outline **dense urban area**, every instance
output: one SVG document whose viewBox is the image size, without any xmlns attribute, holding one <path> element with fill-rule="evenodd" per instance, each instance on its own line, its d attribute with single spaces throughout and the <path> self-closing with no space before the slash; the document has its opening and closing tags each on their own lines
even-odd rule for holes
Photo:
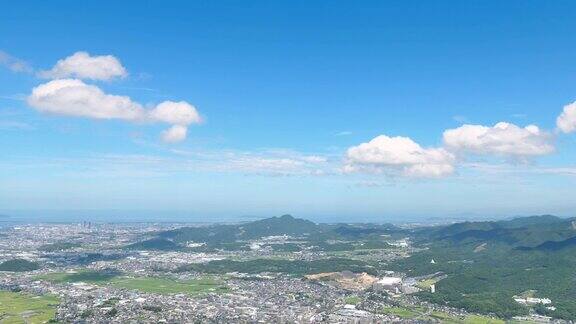
<svg viewBox="0 0 576 324">
<path fill-rule="evenodd" d="M 95 223 L 87 221 L 67 224 L 33 224 L 2 222 L 0 229 L 0 322 L 124 323 L 131 322 L 166 323 L 228 323 L 283 322 L 372 323 L 376 322 L 437 323 L 571 322 L 576 318 L 573 250 L 576 246 L 576 227 L 572 220 L 548 216 L 529 217 L 497 222 L 470 222 L 439 226 L 396 226 L 389 224 L 318 224 L 287 215 L 237 224 Z"/>
</svg>

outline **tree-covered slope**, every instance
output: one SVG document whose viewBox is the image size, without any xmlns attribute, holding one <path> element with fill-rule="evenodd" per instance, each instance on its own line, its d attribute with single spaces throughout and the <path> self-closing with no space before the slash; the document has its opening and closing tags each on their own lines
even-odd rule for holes
<svg viewBox="0 0 576 324">
<path fill-rule="evenodd" d="M 403 271 L 412 276 L 424 275 L 442 271 L 448 276 L 436 284 L 436 293 L 422 292 L 421 297 L 437 303 L 455 306 L 482 313 L 494 313 L 501 317 L 509 317 L 528 313 L 529 309 L 515 302 L 512 297 L 527 291 L 535 291 L 536 297 L 549 298 L 557 309 L 552 311 L 542 307 L 538 310 L 547 315 L 568 319 L 576 320 L 576 278 L 573 273 L 576 268 L 576 232 L 573 225 L 573 220 L 546 216 L 495 222 L 486 222 L 454 224 L 444 228 L 431 230 L 428 239 L 422 246 L 428 248 L 405 259 L 399 260 L 390 266 L 395 270 Z"/>
</svg>

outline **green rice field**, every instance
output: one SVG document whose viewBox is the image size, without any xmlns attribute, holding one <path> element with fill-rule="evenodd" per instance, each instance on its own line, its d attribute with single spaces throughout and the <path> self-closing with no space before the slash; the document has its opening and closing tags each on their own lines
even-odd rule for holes
<svg viewBox="0 0 576 324">
<path fill-rule="evenodd" d="M 23 293 L 16 292 L 0 291 L 0 323 L 4 324 L 21 323 L 46 323 L 55 317 L 56 308 L 59 302 L 58 298 L 51 296 L 35 296 Z"/>
<path fill-rule="evenodd" d="M 52 273 L 44 275 L 38 277 L 38 279 L 55 282 L 66 283 L 83 282 L 103 286 L 108 285 L 120 288 L 142 291 L 142 292 L 164 294 L 174 294 L 183 293 L 191 295 L 198 295 L 203 293 L 216 292 L 224 292 L 228 290 L 225 285 L 218 281 L 210 278 L 206 278 L 181 281 L 169 278 L 157 277 L 132 277 L 128 276 L 90 271 L 84 271 L 76 273 Z"/>
</svg>

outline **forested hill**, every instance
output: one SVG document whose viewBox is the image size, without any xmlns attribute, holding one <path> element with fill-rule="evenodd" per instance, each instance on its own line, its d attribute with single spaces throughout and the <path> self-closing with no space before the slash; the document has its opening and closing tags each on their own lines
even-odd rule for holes
<svg viewBox="0 0 576 324">
<path fill-rule="evenodd" d="M 436 303 L 450 305 L 505 318 L 529 313 L 529 308 L 521 305 L 514 301 L 513 296 L 530 293 L 540 298 L 550 298 L 556 310 L 539 307 L 535 309 L 538 313 L 557 318 L 576 320 L 576 282 L 573 277 L 576 267 L 576 223 L 574 218 L 562 218 L 546 215 L 491 222 L 465 222 L 437 228 L 429 228 L 423 231 L 427 234 L 419 236 L 419 245 L 425 249 L 407 258 L 399 260 L 391 265 L 391 269 L 405 272 L 412 277 L 439 272 L 446 274 L 446 278 L 438 282 L 434 294 L 423 292 L 419 296 Z"/>
<path fill-rule="evenodd" d="M 255 239 L 268 236 L 281 235 L 292 235 L 297 236 L 314 234 L 321 230 L 320 226 L 310 221 L 302 219 L 295 218 L 289 215 L 285 215 L 278 217 L 274 217 L 246 223 L 230 225 L 224 225 L 220 224 L 204 227 L 185 227 L 160 233 L 160 237 L 171 239 L 177 242 L 184 242 L 188 241 L 201 242 L 233 242 L 239 240 L 244 240 Z"/>
<path fill-rule="evenodd" d="M 539 246 L 544 245 L 548 242 L 559 242 L 568 240 L 576 235 L 576 220 L 573 218 L 561 218 L 549 215 L 540 216 L 522 217 L 510 220 L 487 222 L 467 222 L 459 223 L 444 227 L 430 232 L 429 239 L 455 242 L 460 243 L 493 242 L 503 243 L 518 248 L 535 248 Z M 566 242 L 567 246 L 571 241 Z"/>
<path fill-rule="evenodd" d="M 203 247 L 196 247 L 195 251 L 210 251 L 216 249 L 232 250 L 247 249 L 247 242 L 267 237 L 286 235 L 310 243 L 307 245 L 326 246 L 326 240 L 360 240 L 364 243 L 370 242 L 369 246 L 382 246 L 387 245 L 381 241 L 381 235 L 402 235 L 403 231 L 391 224 L 317 224 L 311 221 L 286 215 L 237 224 L 215 224 L 207 226 L 192 226 L 179 228 L 171 230 L 147 234 L 144 240 L 126 246 L 127 249 L 148 250 L 182 250 L 192 243 L 200 243 Z M 330 248 L 345 247 L 331 244 Z M 292 245 L 287 248 L 297 248 Z"/>
</svg>

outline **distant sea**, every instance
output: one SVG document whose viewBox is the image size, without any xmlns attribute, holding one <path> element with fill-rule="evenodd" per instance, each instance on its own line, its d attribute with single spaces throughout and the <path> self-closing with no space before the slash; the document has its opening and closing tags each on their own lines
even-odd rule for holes
<svg viewBox="0 0 576 324">
<path fill-rule="evenodd" d="M 227 213 L 197 213 L 185 211 L 165 211 L 89 210 L 48 210 L 44 211 L 34 210 L 0 210 L 0 223 L 71 223 L 87 221 L 102 223 L 133 223 L 138 222 L 161 223 L 234 223 L 251 221 L 281 215 L 287 213 L 280 213 L 265 215 L 247 215 Z M 444 224 L 465 221 L 491 220 L 509 218 L 504 216 L 464 215 L 434 216 L 410 215 L 316 215 L 297 214 L 291 213 L 292 216 L 309 220 L 319 223 L 373 223 L 416 224 L 428 225 L 435 224 Z"/>
</svg>

